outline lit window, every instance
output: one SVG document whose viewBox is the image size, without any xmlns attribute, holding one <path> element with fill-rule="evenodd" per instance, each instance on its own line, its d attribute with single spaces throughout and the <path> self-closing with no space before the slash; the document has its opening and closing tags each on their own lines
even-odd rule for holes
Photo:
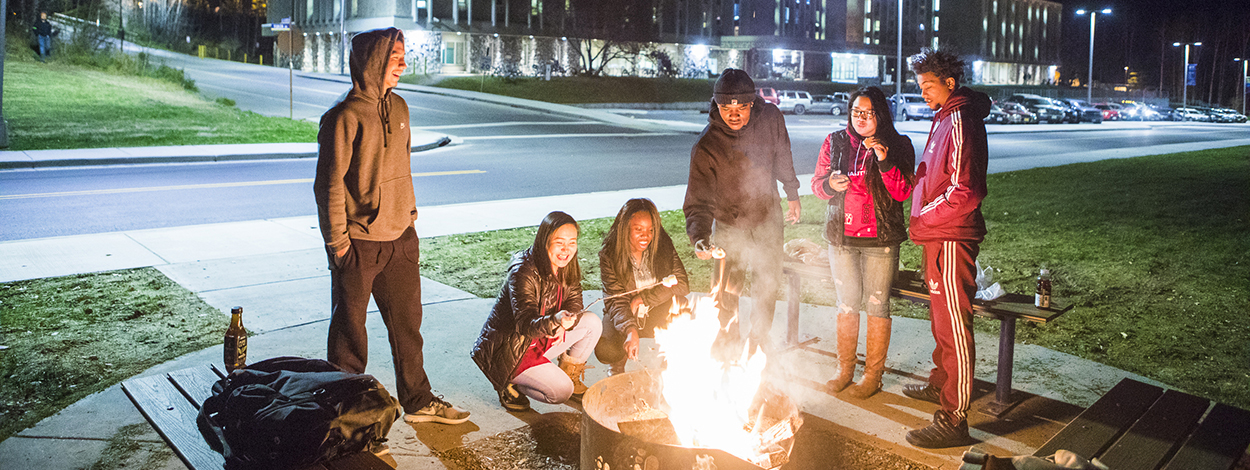
<svg viewBox="0 0 1250 470">
<path fill-rule="evenodd" d="M 871 0 L 866 0 L 865 3 L 865 15 L 871 14 L 872 10 L 872 4 Z"/>
<path fill-rule="evenodd" d="M 936 37 L 932 38 L 932 49 L 938 49 L 938 39 L 939 38 Z"/>
<path fill-rule="evenodd" d="M 934 0 L 933 3 L 933 11 L 935 12 L 940 11 L 940 6 L 941 0 Z"/>
<path fill-rule="evenodd" d="M 936 15 L 933 20 L 933 30 L 935 33 L 939 31 L 939 19 Z"/>
<path fill-rule="evenodd" d="M 872 24 L 870 19 L 865 17 L 864 21 L 864 25 L 863 29 L 865 33 L 866 34 L 870 34 L 872 31 Z"/>
</svg>

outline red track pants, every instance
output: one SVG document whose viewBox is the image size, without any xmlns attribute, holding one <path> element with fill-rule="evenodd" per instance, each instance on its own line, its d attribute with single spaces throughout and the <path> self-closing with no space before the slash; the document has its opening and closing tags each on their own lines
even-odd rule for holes
<svg viewBox="0 0 1250 470">
<path fill-rule="evenodd" d="M 941 409 L 957 419 L 965 419 L 970 405 L 974 374 L 975 354 L 974 337 L 972 327 L 972 300 L 976 293 L 975 275 L 975 261 L 979 251 L 979 244 L 974 242 L 944 241 L 923 243 L 925 280 L 930 292 L 931 326 L 936 345 L 932 358 L 935 366 L 928 382 L 940 391 Z"/>
</svg>

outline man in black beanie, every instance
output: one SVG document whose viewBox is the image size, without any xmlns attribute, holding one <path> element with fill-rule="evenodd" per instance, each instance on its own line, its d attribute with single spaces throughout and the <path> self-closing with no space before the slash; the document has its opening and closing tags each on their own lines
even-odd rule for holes
<svg viewBox="0 0 1250 470">
<path fill-rule="evenodd" d="M 715 86 L 708 123 L 692 150 L 688 186 L 683 208 L 686 219 L 686 231 L 700 259 L 709 259 L 717 247 L 725 251 L 725 273 L 715 286 L 722 326 L 728 326 L 718 344 L 718 357 L 736 360 L 741 354 L 737 322 L 738 298 L 742 292 L 748 265 L 752 272 L 752 302 L 750 331 L 751 353 L 757 345 L 767 351 L 781 273 L 783 254 L 783 218 L 776 184 L 781 181 L 788 203 L 785 221 L 797 223 L 801 212 L 797 192 L 799 185 L 793 165 L 790 142 L 782 114 L 777 107 L 756 96 L 754 83 L 745 71 L 730 68 L 724 71 Z"/>
</svg>

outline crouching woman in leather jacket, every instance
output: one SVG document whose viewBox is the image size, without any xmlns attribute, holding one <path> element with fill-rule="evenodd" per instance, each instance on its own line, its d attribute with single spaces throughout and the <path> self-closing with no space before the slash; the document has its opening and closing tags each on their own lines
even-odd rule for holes
<svg viewBox="0 0 1250 470">
<path fill-rule="evenodd" d="M 687 274 L 670 237 L 662 226 L 656 206 L 648 199 L 629 199 L 620 210 L 604 239 L 604 245 L 599 253 L 601 277 L 605 296 L 620 295 L 604 301 L 603 335 L 594 351 L 599 361 L 610 366 L 611 375 L 624 372 L 627 359 L 638 359 L 640 337 L 653 338 L 655 327 L 665 328 L 669 323 L 669 314 L 675 300 L 678 308 L 684 308 L 689 291 Z M 652 286 L 629 295 L 621 295 L 647 286 Z"/>
<path fill-rule="evenodd" d="M 507 409 L 517 411 L 529 409 L 529 397 L 551 404 L 563 403 L 571 397 L 580 398 L 587 388 L 581 381 L 588 359 L 601 334 L 601 320 L 592 313 L 583 311 L 580 267 L 577 258 L 578 224 L 570 215 L 557 211 L 547 215 L 539 226 L 533 245 L 513 256 L 497 301 L 486 322 L 472 351 L 472 357 L 499 394 L 501 404 Z"/>
</svg>

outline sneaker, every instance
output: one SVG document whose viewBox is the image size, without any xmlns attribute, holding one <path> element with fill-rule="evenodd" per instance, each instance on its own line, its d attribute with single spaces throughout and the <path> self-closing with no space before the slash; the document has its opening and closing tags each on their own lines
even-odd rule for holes
<svg viewBox="0 0 1250 470">
<path fill-rule="evenodd" d="M 512 411 L 525 411 L 530 409 L 530 405 L 528 397 L 516 390 L 515 386 L 510 383 L 498 392 L 501 405 L 506 409 Z"/>
<path fill-rule="evenodd" d="M 433 400 L 424 407 L 412 413 L 405 413 L 404 420 L 409 423 L 418 423 L 431 422 L 443 424 L 459 424 L 468 420 L 470 413 L 447 402 L 440 396 L 435 396 Z"/>
<path fill-rule="evenodd" d="M 930 402 L 936 404 L 940 404 L 940 393 L 938 389 L 930 384 L 926 383 L 922 385 L 916 384 L 905 385 L 903 389 L 903 394 L 908 397 L 919 400 Z"/>
<path fill-rule="evenodd" d="M 908 442 L 917 447 L 932 449 L 945 448 L 970 445 L 974 442 L 969 433 L 966 419 L 958 419 L 951 417 L 940 409 L 935 414 L 932 422 L 929 426 L 908 432 L 905 437 Z"/>
</svg>

